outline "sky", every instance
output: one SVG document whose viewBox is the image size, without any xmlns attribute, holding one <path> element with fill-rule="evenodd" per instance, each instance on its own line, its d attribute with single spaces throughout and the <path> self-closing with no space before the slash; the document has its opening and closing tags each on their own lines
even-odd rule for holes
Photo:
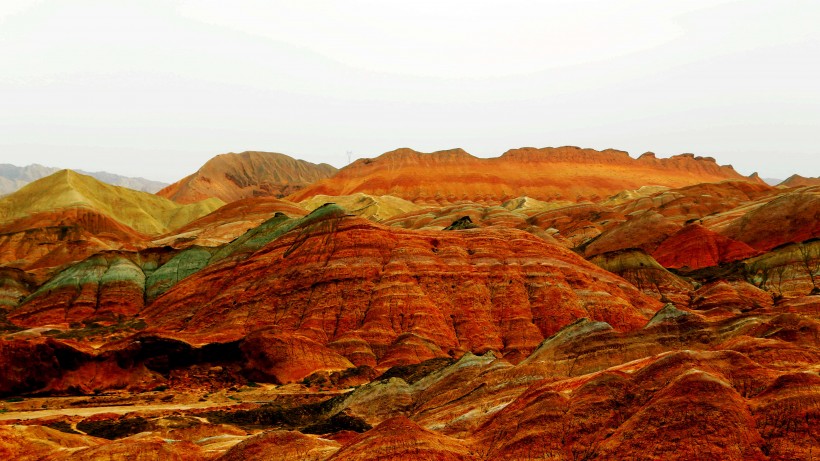
<svg viewBox="0 0 820 461">
<path fill-rule="evenodd" d="M 756 171 L 764 177 L 820 176 L 820 2 L 813 0 L 516 0 L 494 1 L 472 0 L 293 0 L 175 0 L 0 0 L 0 163 L 45 165 L 115 173 L 171 182 L 191 173 L 216 154 L 252 150 L 279 152 L 313 162 L 344 166 L 349 158 L 373 157 L 402 146 L 425 152 L 460 147 L 479 157 L 495 157 L 512 148 L 569 145 L 626 150 L 634 157 L 650 150 L 662 158 L 683 152 L 712 157 L 746 175 Z"/>
</svg>

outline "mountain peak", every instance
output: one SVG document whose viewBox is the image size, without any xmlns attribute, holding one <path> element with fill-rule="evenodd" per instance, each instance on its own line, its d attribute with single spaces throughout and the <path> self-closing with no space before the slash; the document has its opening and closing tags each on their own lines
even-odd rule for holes
<svg viewBox="0 0 820 461">
<path fill-rule="evenodd" d="M 478 159 L 461 148 L 456 148 L 437 151 L 426 153 L 409 148 L 403 147 L 382 154 L 375 158 L 360 159 L 353 163 L 358 166 L 369 165 L 376 163 L 396 165 L 397 164 L 413 164 L 437 162 L 447 162 L 477 160 Z"/>
<path fill-rule="evenodd" d="M 324 163 L 318 165 L 302 160 L 295 159 L 284 154 L 258 151 L 248 151 L 240 153 L 230 153 L 217 155 L 204 164 L 197 172 L 159 191 L 157 195 L 171 199 L 179 203 L 192 203 L 212 196 L 226 202 L 231 202 L 255 196 L 271 196 L 280 198 L 318 180 L 328 177 L 337 171 L 334 167 Z"/>
<path fill-rule="evenodd" d="M 220 207 L 224 203 L 218 200 L 212 199 L 186 207 L 154 195 L 104 183 L 90 176 L 78 173 L 72 170 L 64 169 L 29 184 L 12 194 L 0 199 L 0 223 L 5 223 L 37 213 L 50 212 L 63 209 L 82 208 L 95 210 L 138 231 L 149 235 L 162 233 L 186 223 Z"/>
<path fill-rule="evenodd" d="M 60 169 L 37 164 L 33 164 L 22 167 L 9 164 L 0 164 L 0 195 L 13 193 L 32 181 L 46 177 L 60 171 Z M 72 170 L 80 174 L 90 176 L 109 184 L 152 193 L 161 189 L 167 184 L 138 177 L 128 177 L 102 171 L 90 172 L 79 170 Z"/>
<path fill-rule="evenodd" d="M 779 184 L 780 185 L 788 187 L 800 187 L 813 186 L 820 185 L 820 177 L 815 178 L 809 177 L 805 177 L 798 174 L 794 174 Z"/>
</svg>

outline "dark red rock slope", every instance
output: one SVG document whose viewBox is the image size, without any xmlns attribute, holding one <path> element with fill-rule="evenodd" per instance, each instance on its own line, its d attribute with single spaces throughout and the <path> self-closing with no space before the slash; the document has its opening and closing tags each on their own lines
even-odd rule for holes
<svg viewBox="0 0 820 461">
<path fill-rule="evenodd" d="M 142 313 L 152 331 L 161 331 L 194 343 L 225 342 L 241 339 L 253 331 L 270 328 L 281 334 L 298 335 L 302 343 L 294 351 L 309 347 L 316 353 L 339 354 L 354 364 L 384 368 L 449 355 L 497 350 L 513 361 L 523 358 L 543 339 L 580 316 L 604 320 L 623 331 L 641 327 L 660 304 L 643 295 L 628 282 L 601 269 L 560 246 L 515 229 L 494 229 L 455 231 L 406 231 L 377 225 L 360 218 L 345 216 L 342 210 L 330 204 L 312 213 L 285 235 L 241 261 L 230 260 L 214 264 L 177 284 Z M 279 350 L 266 352 L 271 360 L 291 360 Z M 313 371 L 306 364 L 305 375 Z"/>
</svg>

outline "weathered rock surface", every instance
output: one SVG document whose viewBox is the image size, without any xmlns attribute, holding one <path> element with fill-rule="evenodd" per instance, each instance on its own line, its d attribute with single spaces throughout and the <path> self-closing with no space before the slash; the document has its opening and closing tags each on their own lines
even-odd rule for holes
<svg viewBox="0 0 820 461">
<path fill-rule="evenodd" d="M 493 459 L 524 459 L 542 456 L 597 459 L 767 459 L 763 452 L 765 443 L 757 429 L 747 388 L 762 390 L 772 378 L 758 365 L 739 354 L 726 352 L 680 352 L 660 355 L 627 367 L 618 367 L 576 379 L 546 380 L 532 386 L 497 414 L 476 433 L 476 447 Z"/>
<path fill-rule="evenodd" d="M 353 368 L 353 364 L 347 359 L 318 342 L 299 334 L 279 333 L 269 329 L 257 331 L 251 334 L 243 341 L 241 346 L 246 358 L 246 365 L 252 378 L 263 381 L 271 381 L 279 383 L 286 383 L 299 381 L 311 374 L 318 371 L 337 371 Z"/>
<path fill-rule="evenodd" d="M 354 364 L 386 367 L 471 351 L 499 350 L 514 361 L 525 357 L 542 339 L 578 317 L 590 317 L 607 321 L 619 330 L 639 329 L 659 306 L 625 281 L 587 262 L 566 249 L 520 231 L 504 229 L 433 232 L 407 231 L 383 227 L 345 214 L 342 210 L 329 204 L 294 224 L 287 224 L 288 231 L 243 260 L 229 259 L 211 265 L 173 287 L 146 309 L 143 316 L 153 330 L 170 332 L 194 343 L 235 341 L 256 330 L 271 327 L 282 333 L 297 333 L 340 353 Z"/>
<path fill-rule="evenodd" d="M 719 280 L 705 285 L 693 292 L 691 305 L 693 309 L 700 310 L 720 309 L 724 311 L 737 310 L 745 311 L 773 306 L 772 297 L 767 293 L 748 283 L 741 281 L 727 281 Z"/>
<path fill-rule="evenodd" d="M 379 460 L 427 460 L 458 461 L 475 460 L 466 447 L 459 441 L 422 428 L 412 421 L 403 417 L 397 417 L 386 421 L 369 431 L 353 439 L 339 450 L 330 460 L 348 460 L 352 461 Z"/>
<path fill-rule="evenodd" d="M 463 203 L 439 208 L 428 208 L 397 215 L 381 222 L 387 225 L 409 229 L 427 229 L 442 230 L 452 225 L 455 221 L 467 216 L 475 226 L 499 226 L 522 229 L 523 230 L 530 226 L 527 220 L 528 216 L 522 212 L 509 210 L 501 206 L 486 206 L 474 203 Z"/>
<path fill-rule="evenodd" d="M 681 229 L 681 225 L 652 210 L 631 216 L 631 217 L 623 223 L 609 228 L 585 245 L 585 256 L 590 257 L 601 254 L 632 248 L 636 248 L 652 254 L 662 242 Z"/>
<path fill-rule="evenodd" d="M 558 235 L 552 235 L 555 237 L 560 236 L 571 243 L 571 247 L 581 247 L 604 232 L 616 226 L 627 219 L 624 215 L 612 209 L 589 203 L 583 203 L 566 207 L 553 209 L 533 215 L 528 221 L 536 227 L 547 230 L 554 229 L 558 231 Z"/>
<path fill-rule="evenodd" d="M 71 208 L 52 212 L 38 213 L 0 226 L 0 265 L 17 268 L 37 273 L 46 278 L 54 271 L 102 251 L 111 250 L 123 250 L 134 251 L 146 246 L 146 236 L 96 211 L 82 208 Z"/>
<path fill-rule="evenodd" d="M 755 207 L 736 219 L 731 220 L 726 224 L 714 226 L 715 230 L 730 238 L 746 243 L 756 249 L 766 251 L 789 242 L 800 242 L 820 236 L 820 188 L 815 188 L 782 194 Z M 709 225 L 708 221 L 704 224 Z"/>
<path fill-rule="evenodd" d="M 776 193 L 776 189 L 758 181 L 751 182 L 747 181 L 726 180 L 719 182 L 706 182 L 689 186 L 666 190 L 629 201 L 625 201 L 618 205 L 614 205 L 615 209 L 625 214 L 630 214 L 651 209 L 681 225 L 689 221 L 700 219 L 706 216 L 733 209 L 743 204 L 770 197 Z"/>
<path fill-rule="evenodd" d="M 66 206 L 80 186 L 56 187 L 58 210 L 44 209 L 4 223 L 0 235 L 0 340 L 0 458 L 23 459 L 677 459 L 811 459 L 816 453 L 820 427 L 820 247 L 813 213 L 818 191 L 812 187 L 774 189 L 749 179 L 671 188 L 663 186 L 634 187 L 598 203 L 589 201 L 622 178 L 589 182 L 579 176 L 628 171 L 663 172 L 652 179 L 731 175 L 710 160 L 686 156 L 662 161 L 649 154 L 635 161 L 622 153 L 567 150 L 510 152 L 502 159 L 479 160 L 459 151 L 428 155 L 402 151 L 348 167 L 368 174 L 367 187 L 412 191 L 418 203 L 363 195 L 315 198 L 310 215 L 298 205 L 268 196 L 241 199 L 181 227 L 147 235 L 121 223 L 99 205 Z M 574 196 L 548 202 L 504 190 L 545 190 L 546 165 L 558 173 L 571 163 L 576 172 L 563 179 Z M 433 196 L 409 172 L 440 171 L 446 163 L 458 193 Z M 253 171 L 243 172 L 241 193 L 269 193 L 250 182 Z M 508 172 L 503 162 L 515 162 L 521 182 L 505 184 Z M 48 200 L 30 194 L 32 209 L 49 205 Z"/>
<path fill-rule="evenodd" d="M 185 441 L 168 440 L 155 436 L 145 436 L 137 435 L 131 437 L 93 447 L 87 448 L 69 453 L 56 453 L 45 459 L 52 461 L 69 459 L 73 460 L 88 461 L 106 460 L 111 461 L 153 461 L 159 459 L 173 461 L 200 461 L 205 459 L 202 449 L 198 445 Z"/>
<path fill-rule="evenodd" d="M 34 461 L 44 459 L 52 454 L 61 454 L 67 458 L 73 450 L 96 446 L 104 442 L 96 438 L 78 434 L 77 435 L 69 434 L 53 429 L 41 426 L 32 426 L 15 425 L 11 426 L 0 426 L 0 458 L 7 460 Z"/>
<path fill-rule="evenodd" d="M 6 267 L 0 267 L 0 310 L 6 310 L 14 308 L 28 296 L 35 288 L 36 281 L 29 275 L 22 270 Z"/>
<path fill-rule="evenodd" d="M 817 292 L 816 288 L 820 282 L 820 239 L 813 239 L 802 243 L 784 245 L 762 255 L 745 261 L 746 275 L 748 281 L 758 287 L 766 290 L 777 298 L 798 296 Z"/>
<path fill-rule="evenodd" d="M 303 434 L 297 431 L 280 431 L 266 432 L 248 439 L 236 445 L 219 458 L 219 461 L 289 461 L 293 460 L 314 461 L 322 461 L 327 459 L 337 451 L 341 445 L 337 442 Z"/>
<path fill-rule="evenodd" d="M 132 317 L 143 308 L 144 298 L 145 276 L 141 268 L 128 259 L 114 253 L 97 255 L 74 265 L 60 273 L 24 300 L 8 317 L 18 325 L 29 326 L 53 325 L 79 323 L 90 319 L 112 321 L 124 317 Z"/>
<path fill-rule="evenodd" d="M 701 269 L 757 256 L 760 252 L 741 242 L 735 241 L 703 227 L 698 224 L 692 224 L 685 227 L 662 242 L 651 255 L 663 266 L 669 268 Z"/>
<path fill-rule="evenodd" d="M 144 280 L 145 298 L 147 302 L 150 302 L 185 278 L 197 272 L 206 266 L 211 259 L 213 250 L 207 248 L 197 247 L 190 247 L 177 254 L 159 268 L 155 270 Z"/>
</svg>

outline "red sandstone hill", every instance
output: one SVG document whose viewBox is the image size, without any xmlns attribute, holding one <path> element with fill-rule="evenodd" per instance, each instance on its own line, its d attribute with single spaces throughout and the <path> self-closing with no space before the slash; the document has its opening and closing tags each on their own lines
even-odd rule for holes
<svg viewBox="0 0 820 461">
<path fill-rule="evenodd" d="M 238 154 L 231 153 L 219 155 L 206 162 L 197 172 L 161 190 L 156 194 L 181 203 L 193 203 L 207 198 L 216 197 L 227 203 L 255 196 L 273 196 L 279 198 L 294 192 L 311 183 L 328 177 L 336 172 L 336 168 L 324 163 L 318 165 L 302 160 L 294 159 L 284 154 L 263 152 L 245 152 Z"/>
<path fill-rule="evenodd" d="M 732 239 L 743 242 L 756 249 L 766 251 L 786 243 L 803 241 L 820 236 L 820 186 L 788 190 L 775 196 L 765 198 L 725 212 L 706 217 L 702 220 L 705 226 Z"/>
<path fill-rule="evenodd" d="M 662 266 L 669 268 L 678 268 L 697 269 L 715 266 L 720 264 L 748 258 L 758 255 L 760 253 L 743 242 L 738 242 L 696 224 L 692 224 L 685 227 L 662 242 L 652 255 Z"/>
<path fill-rule="evenodd" d="M 327 204 L 307 217 L 287 233 L 242 261 L 227 260 L 216 263 L 181 281 L 144 310 L 143 316 L 152 331 L 163 332 L 193 343 L 227 342 L 239 340 L 256 330 L 272 329 L 257 341 L 245 341 L 254 351 L 254 361 L 272 369 L 266 375 L 289 382 L 321 369 L 363 365 L 382 368 L 473 351 L 497 350 L 515 362 L 526 356 L 541 340 L 579 317 L 589 317 L 606 321 L 621 330 L 639 328 L 659 305 L 624 280 L 593 265 L 561 246 L 515 229 L 480 229 L 460 231 L 408 231 L 378 225 L 357 217 L 345 216 L 339 207 Z"/>
<path fill-rule="evenodd" d="M 61 266 L 84 259 L 96 253 L 107 250 L 118 249 L 134 250 L 145 246 L 149 237 L 125 225 L 120 223 L 97 211 L 83 208 L 70 208 L 51 212 L 37 213 L 4 225 L 0 226 L 0 266 L 16 267 L 31 271 Z"/>
<path fill-rule="evenodd" d="M 460 149 L 447 150 L 426 154 L 404 148 L 386 153 L 374 159 L 361 159 L 344 168 L 332 177 L 313 184 L 290 196 L 291 201 L 299 202 L 315 195 L 347 195 L 359 192 L 374 195 L 392 195 L 418 203 L 439 204 L 467 201 L 490 204 L 498 204 L 521 195 L 541 200 L 573 200 L 603 198 L 624 190 L 650 185 L 677 187 L 706 182 L 716 182 L 729 179 L 759 182 L 759 179 L 742 177 L 729 166 L 720 166 L 711 158 L 684 154 L 665 159 L 659 159 L 649 152 L 634 160 L 625 152 L 614 150 L 597 151 L 572 147 L 538 149 L 524 148 L 511 150 L 497 158 L 483 159 L 477 158 Z"/>
<path fill-rule="evenodd" d="M 794 187 L 820 186 L 820 177 L 815 178 L 811 177 L 804 177 L 798 174 L 794 174 L 779 184 L 777 186 Z"/>
</svg>

